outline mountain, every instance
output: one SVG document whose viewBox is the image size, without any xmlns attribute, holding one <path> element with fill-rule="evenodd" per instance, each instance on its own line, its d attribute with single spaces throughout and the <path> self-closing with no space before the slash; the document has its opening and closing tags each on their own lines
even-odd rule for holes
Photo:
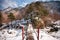
<svg viewBox="0 0 60 40">
<path fill-rule="evenodd" d="M 60 11 L 60 1 L 53 1 L 49 2 L 45 2 L 45 4 L 49 5 L 47 6 L 51 8 L 49 9 L 55 10 L 59 12 L 60 12 L 59 9 Z"/>
<path fill-rule="evenodd" d="M 2 17 L 3 23 L 8 23 L 9 21 L 8 16 L 10 13 L 14 13 L 12 14 L 16 17 L 15 18 L 19 15 L 20 11 L 20 9 L 23 7 L 13 8 L 9 7 L 3 10 L 1 10 L 1 11 L 3 18 Z"/>
<path fill-rule="evenodd" d="M 4 17 L 4 19 L 9 20 L 5 18 L 7 17 L 8 14 L 11 12 L 11 13 L 13 13 L 16 19 L 21 19 L 21 18 L 25 18 L 27 16 L 29 17 L 29 15 L 28 14 L 32 14 L 33 13 L 34 16 L 37 11 L 39 13 L 39 15 L 41 14 L 42 15 L 42 14 L 46 14 L 47 12 L 48 14 L 54 14 L 54 13 L 60 14 L 60 11 L 59 11 L 60 10 L 60 5 L 59 4 L 60 4 L 60 1 L 40 2 L 38 0 L 37 2 L 32 2 L 31 4 L 27 4 L 25 7 L 11 8 L 11 7 L 9 7 L 3 10 L 2 11 Z M 6 17 L 5 17 L 6 14 Z M 41 14 L 41 13 L 43 13 Z M 44 11 L 44 12 L 43 12 Z"/>
<path fill-rule="evenodd" d="M 43 7 L 51 14 L 52 14 L 56 13 L 60 15 L 60 10 L 59 12 L 60 8 L 60 4 L 59 6 L 60 2 L 60 1 L 54 1 L 46 2 L 42 2 L 36 1 L 39 2 L 40 5 L 41 3 Z M 33 6 L 37 3 L 35 2 L 30 3 L 32 4 L 27 4 L 26 7 L 25 7 L 20 10 L 22 14 L 26 14 L 27 9 L 28 9 L 30 8 L 28 7 L 32 5 L 33 12 L 34 11 L 38 11 L 39 8 L 36 6 Z M 39 5 L 38 6 L 41 7 Z M 37 7 L 37 8 L 36 9 L 36 7 Z M 29 11 L 30 10 L 28 10 L 28 11 Z"/>
</svg>

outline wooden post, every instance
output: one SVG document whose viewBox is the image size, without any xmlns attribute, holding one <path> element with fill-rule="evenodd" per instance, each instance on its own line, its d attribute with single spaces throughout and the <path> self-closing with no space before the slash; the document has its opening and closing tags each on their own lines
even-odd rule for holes
<svg viewBox="0 0 60 40">
<path fill-rule="evenodd" d="M 38 40 L 39 40 L 39 27 L 37 32 L 38 34 Z"/>
<path fill-rule="evenodd" d="M 24 40 L 24 27 L 22 27 L 22 40 Z"/>
</svg>

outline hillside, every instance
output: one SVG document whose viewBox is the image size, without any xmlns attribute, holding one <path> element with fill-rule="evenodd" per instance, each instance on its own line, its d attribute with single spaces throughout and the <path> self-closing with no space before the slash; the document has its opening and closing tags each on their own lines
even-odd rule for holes
<svg viewBox="0 0 60 40">
<path fill-rule="evenodd" d="M 40 16 L 43 14 L 45 15 L 45 12 L 49 14 L 54 14 L 54 13 L 60 14 L 59 10 L 60 10 L 60 5 L 59 6 L 60 2 L 59 1 L 55 1 L 55 2 L 32 2 L 31 4 L 28 4 L 23 8 L 22 7 L 20 8 L 19 6 L 18 8 L 11 8 L 9 7 L 3 10 L 2 9 L 3 17 L 5 20 L 3 20 L 4 23 L 6 23 L 6 22 L 8 23 L 10 21 L 7 19 L 7 16 L 10 12 L 13 13 L 16 19 L 20 19 L 25 17 L 28 16 L 28 14 L 30 14 L 30 13 L 35 13 L 38 12 L 38 14 L 41 14 Z M 59 20 L 60 18 L 58 18 Z M 7 20 L 9 21 L 7 22 Z M 42 10 L 44 10 L 42 11 Z M 7 10 L 7 11 L 6 10 Z M 44 11 L 44 12 L 43 12 Z M 42 13 L 42 14 L 41 14 Z M 34 15 L 34 14 L 33 14 Z M 58 17 L 59 17 L 59 16 Z"/>
</svg>

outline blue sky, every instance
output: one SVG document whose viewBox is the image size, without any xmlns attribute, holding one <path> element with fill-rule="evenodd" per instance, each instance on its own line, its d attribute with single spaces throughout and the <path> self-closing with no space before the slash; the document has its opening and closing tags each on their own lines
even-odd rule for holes
<svg viewBox="0 0 60 40">
<path fill-rule="evenodd" d="M 38 0 L 0 0 L 0 9 L 3 9 L 9 7 L 14 7 L 12 8 L 22 6 L 23 7 L 32 2 L 41 1 L 42 0 Z M 42 1 L 52 1 L 50 0 L 43 0 Z"/>
</svg>

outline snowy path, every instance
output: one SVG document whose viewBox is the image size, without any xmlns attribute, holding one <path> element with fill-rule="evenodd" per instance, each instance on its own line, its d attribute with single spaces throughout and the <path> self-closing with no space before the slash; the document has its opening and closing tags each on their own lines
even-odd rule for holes
<svg viewBox="0 0 60 40">
<path fill-rule="evenodd" d="M 55 38 L 48 34 L 43 30 L 41 28 L 39 35 L 40 33 L 39 38 L 39 40 L 59 40 Z M 28 28 L 28 32 L 31 31 L 32 31 L 33 34 L 32 34 L 34 38 L 34 40 L 37 40 L 37 36 L 36 33 L 37 35 L 37 30 L 35 28 L 34 30 L 31 24 L 30 24 Z"/>
</svg>

